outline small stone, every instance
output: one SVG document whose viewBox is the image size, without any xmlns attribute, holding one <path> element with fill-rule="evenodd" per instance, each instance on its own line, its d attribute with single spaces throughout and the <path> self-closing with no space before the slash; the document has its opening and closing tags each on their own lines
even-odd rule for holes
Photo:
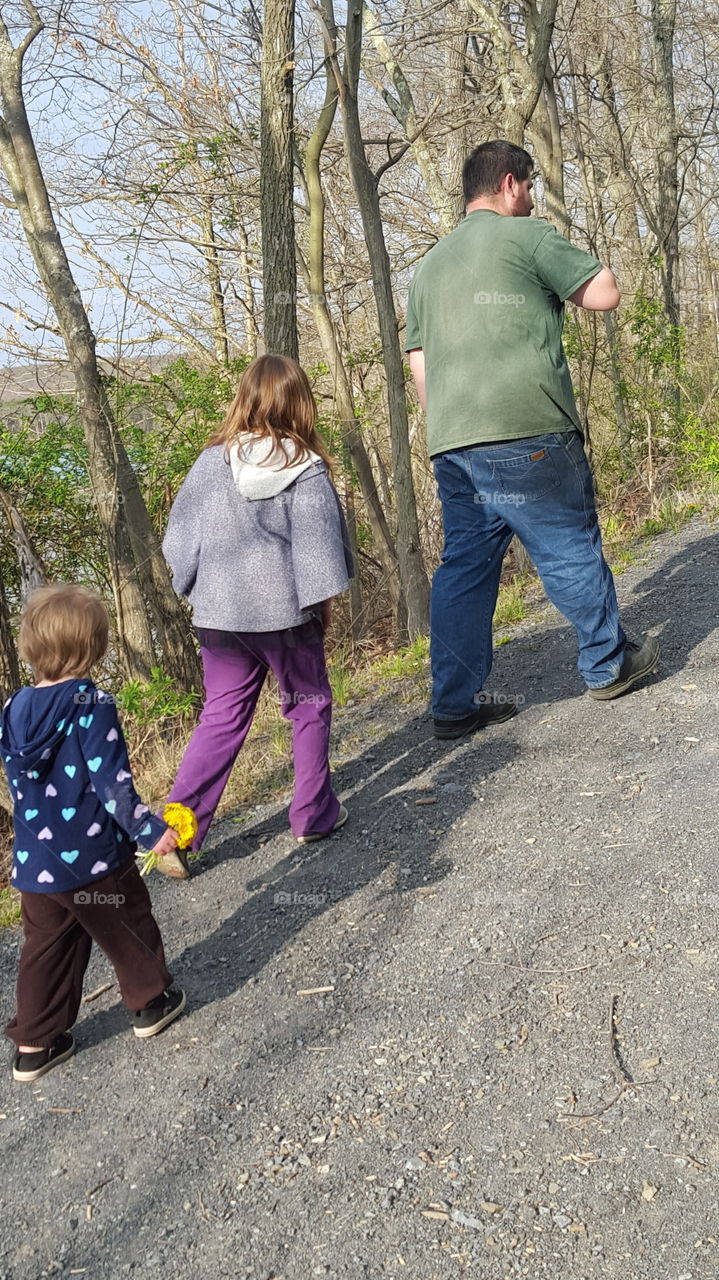
<svg viewBox="0 0 719 1280">
<path fill-rule="evenodd" d="M 565 1214 L 561 1213 L 553 1214 L 553 1220 L 558 1227 L 565 1230 L 571 1223 L 571 1218 Z"/>
<path fill-rule="evenodd" d="M 477 1218 L 467 1214 L 458 1209 L 453 1209 L 451 1213 L 452 1220 L 459 1225 L 474 1230 L 481 1231 L 485 1229 L 485 1224 Z"/>
</svg>

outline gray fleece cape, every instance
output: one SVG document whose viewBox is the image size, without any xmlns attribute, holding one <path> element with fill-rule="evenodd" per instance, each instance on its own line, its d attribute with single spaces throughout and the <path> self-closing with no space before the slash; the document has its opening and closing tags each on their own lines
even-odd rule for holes
<svg viewBox="0 0 719 1280">
<path fill-rule="evenodd" d="M 172 571 L 174 589 L 191 603 L 194 626 L 229 631 L 262 632 L 296 627 L 309 620 L 320 603 L 345 591 L 354 570 L 345 518 L 325 465 L 314 453 L 304 461 L 284 468 L 285 456 L 273 455 L 271 442 L 244 437 L 228 451 L 223 444 L 206 449 L 195 462 L 182 485 L 171 510 L 163 551 Z"/>
</svg>

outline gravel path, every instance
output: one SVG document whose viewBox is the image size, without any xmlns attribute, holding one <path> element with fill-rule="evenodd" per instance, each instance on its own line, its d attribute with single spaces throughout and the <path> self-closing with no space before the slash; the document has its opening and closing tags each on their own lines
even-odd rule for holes
<svg viewBox="0 0 719 1280">
<path fill-rule="evenodd" d="M 363 734 L 364 753 L 338 766 L 337 779 L 352 818 L 340 837 L 299 850 L 290 839 L 284 811 L 267 807 L 243 824 L 218 824 L 211 853 L 189 885 L 150 880 L 174 973 L 187 990 L 191 1009 L 165 1035 L 141 1045 L 131 1036 L 114 988 L 83 1007 L 74 1060 L 31 1087 L 0 1081 L 4 1195 L 0 1280 L 76 1275 L 111 1280 L 127 1275 L 276 1280 L 350 1277 L 591 1280 L 715 1280 L 719 1273 L 717 931 L 717 718 L 719 535 L 696 518 L 678 534 L 658 537 L 618 582 L 626 626 L 662 634 L 663 664 L 648 686 L 613 704 L 582 698 L 572 633 L 553 610 L 542 609 L 498 652 L 493 687 L 526 695 L 521 716 L 458 747 L 434 742 L 425 709 L 377 701 L 338 714 L 340 734 Z M 11 931 L 2 941 L 3 1016 L 9 1015 L 19 936 Z M 87 991 L 112 977 L 102 956 L 93 959 Z"/>
</svg>

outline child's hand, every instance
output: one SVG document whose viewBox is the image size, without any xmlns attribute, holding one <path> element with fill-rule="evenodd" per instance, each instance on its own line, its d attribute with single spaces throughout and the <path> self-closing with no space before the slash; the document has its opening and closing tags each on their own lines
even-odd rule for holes
<svg viewBox="0 0 719 1280">
<path fill-rule="evenodd" d="M 177 833 L 169 827 L 152 849 L 151 853 L 161 857 L 165 856 L 171 852 L 177 847 L 178 841 Z"/>
</svg>

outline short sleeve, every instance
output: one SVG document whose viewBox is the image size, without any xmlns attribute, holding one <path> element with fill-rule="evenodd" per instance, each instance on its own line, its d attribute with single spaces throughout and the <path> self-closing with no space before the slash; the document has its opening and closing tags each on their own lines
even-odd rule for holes
<svg viewBox="0 0 719 1280">
<path fill-rule="evenodd" d="M 532 259 L 536 270 L 543 283 L 563 301 L 601 270 L 603 265 L 596 257 L 574 246 L 551 226 L 536 246 Z"/>
<path fill-rule="evenodd" d="M 421 349 L 423 345 L 416 309 L 416 290 L 414 280 L 410 288 L 407 311 L 406 326 L 405 351 Z"/>
</svg>

